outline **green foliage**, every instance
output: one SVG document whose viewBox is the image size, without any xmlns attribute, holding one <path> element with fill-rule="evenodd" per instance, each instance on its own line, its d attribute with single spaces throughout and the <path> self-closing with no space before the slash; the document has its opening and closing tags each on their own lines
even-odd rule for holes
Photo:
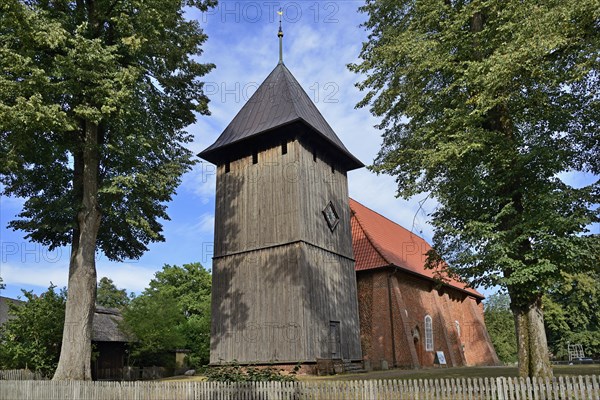
<svg viewBox="0 0 600 400">
<path fill-rule="evenodd" d="M 144 294 L 150 294 L 156 292 L 160 292 L 171 296 L 177 299 L 183 311 L 186 315 L 207 315 L 210 311 L 211 286 L 212 278 L 210 272 L 205 269 L 199 262 L 186 264 L 181 266 L 164 264 L 162 271 L 155 272 L 155 277 L 150 281 L 149 286 L 144 292 Z"/>
<path fill-rule="evenodd" d="M 161 220 L 168 220 L 164 203 L 170 200 L 184 172 L 191 169 L 193 153 L 184 147 L 192 137 L 182 129 L 195 121 L 197 113 L 208 114 L 207 102 L 199 79 L 215 66 L 198 62 L 205 36 L 198 21 L 185 20 L 182 8 L 186 5 L 204 10 L 217 3 L 212 0 L 127 0 L 123 1 L 95 0 L 92 7 L 83 2 L 5 0 L 0 5 L 0 116 L 0 179 L 3 195 L 22 197 L 26 199 L 22 212 L 9 226 L 27 232 L 27 238 L 53 248 L 71 244 L 84 189 L 82 165 L 91 165 L 84 154 L 86 128 L 96 127 L 99 164 L 97 170 L 99 207 L 102 211 L 102 222 L 98 233 L 97 246 L 111 260 L 136 259 L 146 251 L 148 243 L 163 240 Z"/>
<path fill-rule="evenodd" d="M 186 323 L 182 325 L 182 332 L 185 338 L 185 343 L 184 348 L 191 350 L 186 356 L 186 361 L 189 366 L 195 368 L 209 363 L 210 351 L 210 299 L 207 305 L 208 310 L 206 314 L 198 315 L 191 315 L 186 318 Z"/>
<path fill-rule="evenodd" d="M 133 333 L 139 342 L 136 346 L 136 356 L 146 362 L 148 358 L 160 353 L 177 348 L 185 348 L 190 350 L 187 356 L 187 362 L 192 367 L 198 367 L 209 362 L 210 340 L 210 311 L 211 289 L 211 274 L 199 263 L 192 263 L 181 266 L 165 265 L 162 270 L 157 272 L 143 293 L 132 301 L 129 308 L 124 312 L 124 318 L 126 329 Z M 170 315 L 164 315 L 167 309 Z"/>
<path fill-rule="evenodd" d="M 596 271 L 592 273 L 563 274 L 563 279 L 555 284 L 548 294 L 543 299 L 546 329 L 550 348 L 556 358 L 563 359 L 568 359 L 567 344 L 581 344 L 587 357 L 600 358 L 600 272 Z"/>
<path fill-rule="evenodd" d="M 130 298 L 128 297 L 126 289 L 118 289 L 111 279 L 103 276 L 98 283 L 97 292 L 96 303 L 101 306 L 111 308 L 117 308 L 122 310 L 124 308 L 129 304 Z"/>
<path fill-rule="evenodd" d="M 218 366 L 207 368 L 204 374 L 209 381 L 228 382 L 258 382 L 275 381 L 288 382 L 297 380 L 296 376 L 299 366 L 296 366 L 290 375 L 281 370 L 279 370 L 272 366 L 264 367 L 260 367 L 251 365 L 247 366 L 241 366 L 236 361 L 222 366 Z"/>
<path fill-rule="evenodd" d="M 56 368 L 60 354 L 65 314 L 66 290 L 62 289 L 57 292 L 52 284 L 47 291 L 38 296 L 29 291 L 22 291 L 27 301 L 19 305 L 11 304 L 9 313 L 13 318 L 6 322 L 0 329 L 0 369 L 18 369 L 27 368 L 40 372 L 46 376 L 50 376 Z"/>
<path fill-rule="evenodd" d="M 434 229 L 434 249 L 428 253 L 428 267 L 457 274 L 477 285 L 506 287 L 519 325 L 520 375 L 548 376 L 551 372 L 545 353 L 545 341 L 539 311 L 543 294 L 566 272 L 572 273 L 590 268 L 600 253 L 600 235 L 590 233 L 590 225 L 600 222 L 600 156 L 600 105 L 599 88 L 600 0 L 528 1 L 467 0 L 463 1 L 423 0 L 418 2 L 399 0 L 368 0 L 361 10 L 368 14 L 369 41 L 363 44 L 360 63 L 351 65 L 349 69 L 367 76 L 358 86 L 367 93 L 358 106 L 370 106 L 371 113 L 382 118 L 378 128 L 383 130 L 383 144 L 371 170 L 396 176 L 398 195 L 406 198 L 425 193 L 439 203 L 430 218 Z M 583 176 L 589 181 L 569 184 L 565 174 L 571 174 L 572 181 Z"/>
<path fill-rule="evenodd" d="M 100 250 L 109 260 L 138 259 L 150 243 L 164 240 L 162 222 L 169 219 L 166 208 L 184 174 L 195 163 L 193 153 L 184 146 L 193 139 L 183 128 L 195 122 L 197 113 L 208 114 L 208 102 L 200 79 L 215 66 L 198 62 L 206 36 L 197 21 L 185 20 L 184 7 L 204 10 L 216 4 L 216 0 L 92 0 L 88 1 L 4 0 L 0 3 L 0 169 L 0 194 L 25 198 L 23 209 L 8 227 L 26 232 L 26 238 L 52 248 L 71 244 L 71 272 L 69 278 L 70 293 L 87 293 L 91 296 L 70 296 L 66 304 L 73 329 L 89 329 L 96 285 L 95 254 Z M 90 345 L 80 336 L 66 342 L 55 379 L 91 379 L 86 359 L 90 357 Z"/>
<path fill-rule="evenodd" d="M 382 117 L 383 146 L 371 170 L 391 174 L 397 178 L 398 194 L 406 198 L 427 191 L 440 203 L 432 217 L 435 249 L 460 275 L 470 278 L 478 285 L 508 287 L 514 304 L 525 305 L 542 295 L 563 270 L 583 268 L 600 250 L 598 235 L 589 235 L 589 224 L 599 221 L 599 180 L 579 188 L 567 184 L 560 174 L 577 171 L 600 173 L 600 140 L 597 129 L 600 117 L 600 104 L 596 88 L 600 85 L 598 50 L 600 39 L 598 24 L 600 5 L 597 0 L 536 1 L 457 1 L 427 0 L 418 2 L 381 0 L 369 0 L 362 10 L 370 16 L 365 25 L 371 33 L 361 52 L 362 63 L 350 66 L 351 70 L 369 75 L 358 87 L 368 93 L 358 106 L 371 105 L 372 114 Z M 431 254 L 432 266 L 440 259 Z"/>
<path fill-rule="evenodd" d="M 123 313 L 123 321 L 121 328 L 136 339 L 132 345 L 132 356 L 136 363 L 143 366 L 157 365 L 168 366 L 166 352 L 182 347 L 185 343 L 185 339 L 181 326 L 185 321 L 185 317 L 181 313 L 177 300 L 171 296 L 160 293 L 154 293 L 150 295 L 144 295 L 134 298 L 127 309 Z"/>
<path fill-rule="evenodd" d="M 514 318 L 510 308 L 510 299 L 508 295 L 500 292 L 486 298 L 484 313 L 486 327 L 499 359 L 505 364 L 514 364 L 517 360 L 517 342 L 516 338 Z"/>
</svg>

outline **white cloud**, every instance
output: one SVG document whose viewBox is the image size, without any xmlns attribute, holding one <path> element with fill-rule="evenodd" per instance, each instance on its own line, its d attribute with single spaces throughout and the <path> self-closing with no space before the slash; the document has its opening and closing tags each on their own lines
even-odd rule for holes
<svg viewBox="0 0 600 400">
<path fill-rule="evenodd" d="M 581 188 L 586 186 L 592 184 L 597 181 L 600 177 L 591 173 L 572 171 L 568 172 L 563 172 L 558 174 L 557 177 L 565 183 L 573 187 L 577 188 Z"/>
<path fill-rule="evenodd" d="M 35 264 L 16 263 L 12 264 L 7 263 L 3 263 L 0 269 L 0 275 L 6 285 L 15 288 L 36 286 L 38 287 L 47 288 L 51 283 L 60 288 L 68 286 L 68 259 L 54 263 L 42 262 Z M 137 265 L 133 263 L 115 263 L 99 260 L 97 263 L 97 274 L 98 280 L 105 276 L 111 278 L 118 288 L 125 288 L 129 291 L 140 292 L 146 287 L 157 269 L 155 266 Z"/>
<path fill-rule="evenodd" d="M 59 287 L 63 287 L 67 286 L 68 276 L 68 258 L 66 261 L 62 260 L 56 263 L 51 263 L 43 262 L 35 264 L 15 264 L 3 263 L 0 269 L 0 273 L 5 284 L 13 286 L 24 287 L 32 285 L 42 287 L 48 287 L 51 283 Z"/>
<path fill-rule="evenodd" d="M 151 266 L 140 264 L 130 263 L 120 263 L 102 262 L 97 264 L 97 274 L 98 280 L 102 277 L 106 276 L 113 280 L 114 284 L 121 289 L 125 288 L 128 292 L 132 291 L 138 293 L 148 286 L 148 284 L 153 277 L 156 271 L 160 269 L 155 266 Z"/>
<path fill-rule="evenodd" d="M 196 225 L 194 225 L 195 230 L 199 232 L 208 233 L 213 233 L 214 229 L 215 218 L 213 214 L 206 213 L 201 216 L 200 219 Z"/>
<path fill-rule="evenodd" d="M 204 234 L 208 234 L 212 235 L 214 231 L 214 224 L 215 220 L 213 212 L 207 212 L 198 217 L 194 217 L 191 222 L 180 224 L 174 228 L 174 233 L 184 239 L 188 239 L 191 241 L 198 240 L 200 235 Z"/>
<path fill-rule="evenodd" d="M 203 161 L 195 166 L 193 170 L 185 174 L 182 180 L 182 188 L 196 196 L 202 204 L 206 205 L 213 199 L 214 199 L 216 187 L 216 166 L 205 161 Z"/>
</svg>

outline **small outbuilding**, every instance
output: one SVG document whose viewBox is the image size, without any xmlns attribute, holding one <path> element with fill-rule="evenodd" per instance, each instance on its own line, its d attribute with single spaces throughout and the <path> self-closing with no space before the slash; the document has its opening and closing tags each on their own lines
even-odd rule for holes
<svg viewBox="0 0 600 400">
<path fill-rule="evenodd" d="M 123 376 L 123 369 L 127 364 L 128 348 L 128 344 L 131 340 L 127 335 L 122 332 L 118 325 L 123 321 L 119 309 L 96 306 L 93 322 L 92 339 L 93 350 L 92 371 L 92 378 L 95 380 L 120 380 Z"/>
<path fill-rule="evenodd" d="M 9 313 L 11 304 L 18 305 L 16 306 L 20 305 L 24 302 L 23 301 L 6 297 L 0 296 L 0 326 L 1 326 L 10 319 L 13 318 Z"/>
</svg>

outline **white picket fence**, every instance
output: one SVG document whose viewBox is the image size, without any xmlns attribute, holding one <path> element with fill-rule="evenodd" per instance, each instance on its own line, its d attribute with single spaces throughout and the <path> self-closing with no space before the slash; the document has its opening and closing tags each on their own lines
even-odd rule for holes
<svg viewBox="0 0 600 400">
<path fill-rule="evenodd" d="M 45 379 L 41 373 L 32 371 L 25 369 L 16 369 L 12 370 L 0 370 L 0 380 L 41 380 Z"/>
<path fill-rule="evenodd" d="M 351 399 L 362 400 L 389 400 L 396 399 L 419 400 L 600 400 L 600 378 L 596 376 L 579 376 L 575 377 L 559 377 L 551 380 L 545 379 L 493 378 L 418 380 L 376 380 L 354 381 L 224 383 L 212 382 L 81 382 L 25 381 L 0 381 L 0 399 L 53 400 L 73 399 L 82 400 L 119 400 L 124 399 L 157 400 L 296 400 L 304 399 L 343 400 Z"/>
</svg>

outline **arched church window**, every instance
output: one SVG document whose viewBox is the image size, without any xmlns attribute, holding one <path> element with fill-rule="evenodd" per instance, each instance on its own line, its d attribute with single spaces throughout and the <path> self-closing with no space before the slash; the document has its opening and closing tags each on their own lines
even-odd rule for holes
<svg viewBox="0 0 600 400">
<path fill-rule="evenodd" d="M 425 331 L 425 350 L 428 351 L 433 351 L 434 346 L 433 345 L 433 331 L 432 320 L 431 316 L 427 315 L 426 315 L 424 319 Z"/>
</svg>

